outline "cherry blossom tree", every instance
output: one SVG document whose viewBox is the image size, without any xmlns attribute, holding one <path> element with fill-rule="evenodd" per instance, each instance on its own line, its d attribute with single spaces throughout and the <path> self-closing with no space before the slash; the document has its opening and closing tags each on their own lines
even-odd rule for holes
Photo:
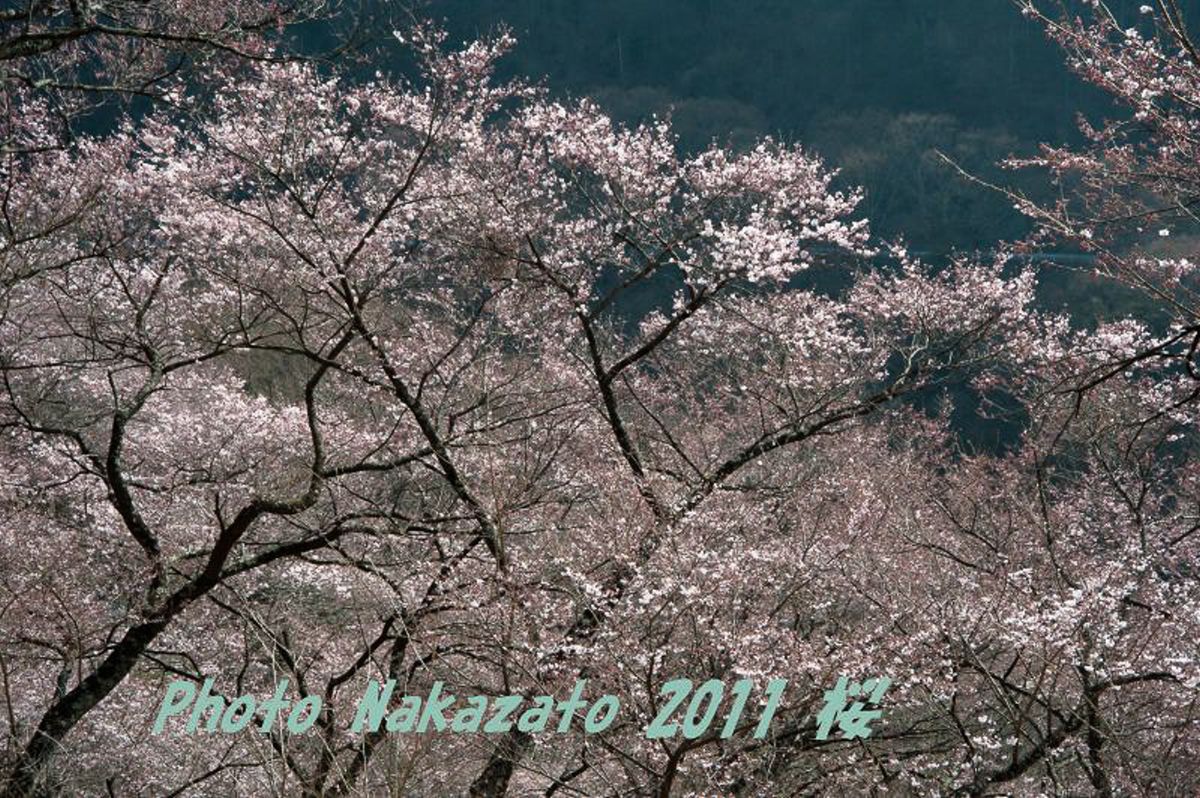
<svg viewBox="0 0 1200 798">
<path fill-rule="evenodd" d="M 1166 1 L 1141 7 L 1139 19 L 1120 21 L 1105 3 L 1088 1 L 1076 17 L 1071 6 L 1024 2 L 1018 4 L 1063 46 L 1073 69 L 1125 105 L 1131 116 L 1095 126 L 1083 121 L 1084 149 L 1044 146 L 1038 158 L 1010 160 L 1010 167 L 1047 169 L 1060 199 L 1046 206 L 1010 190 L 1009 196 L 1037 225 L 1026 247 L 1075 245 L 1090 256 L 1094 273 L 1143 297 L 1138 315 L 1095 320 L 1058 320 L 1059 331 L 1043 337 L 1037 367 L 1007 384 L 1023 393 L 1031 418 L 1018 456 L 1003 464 L 979 462 L 1003 477 L 1007 528 L 1032 532 L 1022 556 L 1001 568 L 1010 584 L 1030 585 L 993 602 L 1013 614 L 989 631 L 985 657 L 996 656 L 993 667 L 967 661 L 966 668 L 987 677 L 998 694 L 1008 693 L 1009 708 L 979 715 L 989 723 L 1008 714 L 1007 733 L 986 747 L 1004 752 L 1006 761 L 973 771 L 961 791 L 981 795 L 998 782 L 1022 784 L 1031 791 L 1093 790 L 1097 795 L 1190 793 L 1194 790 L 1196 673 L 1194 574 L 1198 500 L 1195 479 L 1198 327 L 1195 271 L 1187 250 L 1194 230 L 1189 180 L 1195 104 L 1189 92 L 1200 68 L 1178 4 Z M 974 537 L 989 500 L 971 499 L 961 512 L 948 509 L 970 492 L 936 504 L 958 529 Z M 953 547 L 942 554 L 975 570 L 980 561 Z M 988 535 L 990 551 L 1004 550 Z M 1008 512 L 1026 515 L 1015 524 Z"/>
<path fill-rule="evenodd" d="M 134 98 L 156 102 L 170 102 L 179 78 L 201 81 L 214 62 L 295 57 L 274 45 L 291 25 L 332 17 L 336 4 L 322 0 L 302 0 L 282 3 L 257 0 L 220 0 L 216 2 L 191 2 L 184 0 L 30 0 L 7 4 L 0 12 L 0 88 L 3 99 L 3 115 L 0 119 L 0 152 L 54 146 L 71 137 L 99 109 L 115 110 Z"/>
<path fill-rule="evenodd" d="M 668 120 L 622 127 L 589 101 L 559 102 L 540 87 L 495 78 L 495 63 L 514 42 L 505 33 L 450 49 L 438 29 L 418 23 L 402 35 L 420 74 L 359 80 L 316 63 L 276 58 L 212 59 L 200 79 L 164 78 L 170 101 L 101 132 L 6 153 L 0 267 L 0 504 L 0 679 L 6 796 L 73 794 L 767 795 L 892 790 L 975 796 L 1007 791 L 1188 792 L 1196 749 L 1195 468 L 1183 414 L 1158 413 L 1136 429 L 1113 420 L 1174 388 L 1151 372 L 1065 396 L 1055 389 L 1136 332 L 1116 326 L 1089 337 L 1034 309 L 1036 275 L 1010 259 L 961 259 L 937 270 L 890 246 L 886 266 L 864 259 L 881 248 L 855 213 L 860 194 L 834 188 L 834 173 L 801 147 L 776 141 L 681 155 Z M 622 711 L 605 731 L 407 734 L 355 727 L 356 706 L 371 680 L 397 683 L 387 709 L 440 683 L 457 695 L 568 696 L 582 678 L 589 698 L 617 695 Z M 206 683 L 225 705 L 241 695 L 321 698 L 321 711 L 303 733 L 256 709 L 253 727 L 237 733 L 152 727 L 169 682 Z M 1019 447 L 1003 455 L 960 451 L 949 417 L 914 404 L 961 380 L 1018 396 L 1030 415 Z M 752 714 L 729 734 L 648 738 L 667 680 L 753 680 Z M 844 675 L 892 678 L 887 719 L 869 740 L 815 739 L 822 693 Z M 773 724 L 755 735 L 763 688 L 774 678 L 790 681 Z"/>
<path fill-rule="evenodd" d="M 1200 95 L 1200 57 L 1176 0 L 1141 6 L 1137 19 L 1119 20 L 1103 1 L 1091 0 L 1083 4 L 1087 16 L 1056 15 L 1039 3 L 1022 0 L 1023 12 L 1044 24 L 1050 36 L 1066 50 L 1069 65 L 1086 81 L 1110 94 L 1128 113 L 1106 123 L 1081 122 L 1087 145 L 1079 149 L 1045 146 L 1037 158 L 1011 160 L 1010 166 L 1045 169 L 1059 188 L 1060 201 L 1048 207 L 1014 194 L 1018 207 L 1037 224 L 1037 242 L 1071 243 L 1094 256 L 1095 272 L 1146 297 L 1170 324 L 1165 333 L 1128 322 L 1123 329 L 1123 354 L 1100 364 L 1084 387 L 1111 378 L 1146 360 L 1171 377 L 1176 401 L 1192 405 L 1200 395 L 1200 375 L 1196 360 L 1200 345 L 1200 299 L 1197 268 L 1190 250 L 1196 238 L 1196 131 L 1200 121 L 1195 108 Z"/>
</svg>

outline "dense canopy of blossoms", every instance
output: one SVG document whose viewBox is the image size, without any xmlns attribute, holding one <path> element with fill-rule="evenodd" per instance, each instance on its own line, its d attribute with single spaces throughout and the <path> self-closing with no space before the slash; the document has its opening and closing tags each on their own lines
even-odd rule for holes
<svg viewBox="0 0 1200 798">
<path fill-rule="evenodd" d="M 190 54 L 196 73 L 152 76 L 157 103 L 105 133 L 64 135 L 56 103 L 86 89 L 10 79 L 0 175 L 0 758 L 7 794 L 478 795 L 1106 794 L 1190 794 L 1200 787 L 1200 636 L 1197 324 L 1192 267 L 1181 258 L 1130 249 L 1069 209 L 1021 204 L 1053 234 L 1092 243 L 1103 270 L 1144 287 L 1175 313 L 1168 339 L 1133 318 L 1084 329 L 1035 309 L 1036 275 L 1016 258 L 962 259 L 936 270 L 893 247 L 888 266 L 865 260 L 879 248 L 832 171 L 801 147 L 773 140 L 682 155 L 666 120 L 622 127 L 589 101 L 562 103 L 537 86 L 495 79 L 495 63 L 514 42 L 505 34 L 450 49 L 438 30 L 418 24 L 402 35 L 420 74 L 355 81 L 329 66 L 279 57 L 263 33 L 263 3 L 193 3 L 109 3 L 133 28 Z M 1121 193 L 1136 171 L 1186 213 L 1197 162 L 1193 141 L 1200 61 L 1135 32 L 1120 39 L 1104 18 L 1074 25 L 1048 20 L 1089 80 L 1132 100 L 1153 141 L 1124 144 L 1113 127 L 1085 154 L 1046 150 L 1041 165 L 1081 173 L 1082 199 L 1095 214 L 1132 213 L 1147 191 Z M 579 679 L 621 700 L 621 718 L 601 734 L 393 735 L 349 729 L 368 680 L 397 680 L 397 697 L 442 682 L 459 695 L 567 695 Z M 771 733 L 647 740 L 663 682 L 676 678 L 790 682 Z M 320 695 L 323 710 L 309 732 L 150 733 L 168 682 L 211 678 L 222 696 Z M 47 10 L 0 46 L 5 63 L 77 75 L 78 58 L 143 67 L 112 19 Z M 815 739 L 814 715 L 838 675 L 891 678 L 887 715 L 868 740 Z M 965 450 L 935 399 L 951 384 L 1022 407 L 1020 440 L 1002 453 Z M 41 47 L 77 24 L 95 52 Z"/>
</svg>

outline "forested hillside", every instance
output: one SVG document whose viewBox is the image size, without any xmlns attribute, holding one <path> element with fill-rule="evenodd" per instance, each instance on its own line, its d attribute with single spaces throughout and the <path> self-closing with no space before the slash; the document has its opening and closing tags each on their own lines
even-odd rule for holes
<svg viewBox="0 0 1200 798">
<path fill-rule="evenodd" d="M 521 42 L 504 67 L 508 74 L 547 76 L 555 92 L 595 98 L 620 119 L 634 120 L 672 108 L 676 127 L 686 147 L 704 146 L 711 138 L 744 144 L 765 133 L 799 139 L 841 168 L 848 182 L 867 187 L 866 211 L 879 234 L 902 234 L 918 249 L 941 252 L 954 247 L 988 247 L 1000 236 L 1018 237 L 1026 228 L 1004 200 L 957 181 L 930 152 L 937 147 L 973 170 L 992 175 L 991 164 L 1013 153 L 1029 154 L 1040 141 L 1063 142 L 1077 140 L 1076 113 L 1100 116 L 1117 112 L 1107 98 L 1068 72 L 1058 49 L 1007 0 L 846 0 L 834 3 L 780 0 L 622 0 L 601 3 L 564 0 L 432 0 L 429 12 L 444 18 L 453 36 L 467 39 L 503 23 L 511 26 Z M 1136 21 L 1139 2 L 1121 0 L 1108 4 L 1114 12 Z"/>
</svg>

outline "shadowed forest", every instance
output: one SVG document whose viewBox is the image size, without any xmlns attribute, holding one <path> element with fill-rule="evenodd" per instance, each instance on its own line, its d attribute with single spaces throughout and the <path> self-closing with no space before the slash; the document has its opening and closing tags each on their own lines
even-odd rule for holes
<svg viewBox="0 0 1200 798">
<path fill-rule="evenodd" d="M 469 39 L 504 23 L 512 28 L 519 45 L 501 67 L 508 75 L 543 76 L 557 94 L 591 97 L 623 122 L 669 112 L 685 149 L 701 148 L 713 140 L 743 146 L 766 134 L 799 141 L 840 169 L 846 183 L 867 188 L 864 212 L 878 235 L 903 235 L 913 249 L 935 253 L 992 246 L 998 237 L 1018 238 L 1028 230 L 1025 221 L 1000 197 L 963 181 L 933 154 L 939 149 L 972 173 L 996 179 L 995 162 L 1011 155 L 1030 155 L 1040 142 L 1071 143 L 1078 141 L 1077 113 L 1095 119 L 1122 113 L 1108 98 L 1069 72 L 1057 47 L 1008 0 L 846 0 L 834 3 L 781 0 L 618 0 L 614 2 L 434 0 L 425 8 L 444 21 L 453 39 Z M 1115 14 L 1136 21 L 1140 1 L 1122 0 L 1108 4 Z M 1200 6 L 1188 0 L 1185 11 Z"/>
</svg>

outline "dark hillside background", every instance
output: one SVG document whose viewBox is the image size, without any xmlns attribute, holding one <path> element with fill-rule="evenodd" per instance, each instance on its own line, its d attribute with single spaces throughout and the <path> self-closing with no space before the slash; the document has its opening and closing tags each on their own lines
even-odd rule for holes
<svg viewBox="0 0 1200 798">
<path fill-rule="evenodd" d="M 741 145 L 764 133 L 800 141 L 842 168 L 846 180 L 868 189 L 865 211 L 881 236 L 904 235 L 913 249 L 935 253 L 992 246 L 996 240 L 1022 236 L 1024 224 L 1002 199 L 961 180 L 932 154 L 936 147 L 975 172 L 995 176 L 992 164 L 1009 154 L 1030 152 L 1038 143 L 1075 141 L 1075 117 L 1079 110 L 1094 118 L 1121 113 L 1066 70 L 1062 52 L 1008 0 L 458 0 L 430 0 L 424 10 L 444 21 L 455 39 L 467 39 L 505 22 L 521 40 L 506 66 L 510 73 L 544 78 L 558 94 L 595 97 L 614 115 L 629 122 L 671 109 L 685 148 L 702 147 L 712 138 Z M 1132 26 L 1144 1 L 1109 0 L 1110 9 Z M 1186 0 L 1184 9 L 1200 14 L 1200 0 Z M 1008 175 L 1007 182 L 1029 179 Z"/>
<path fill-rule="evenodd" d="M 986 250 L 1026 235 L 1027 224 L 1001 195 L 966 180 L 935 155 L 942 150 L 971 173 L 1044 197 L 1049 188 L 1043 175 L 1003 172 L 995 164 L 1008 156 L 1033 153 L 1040 142 L 1079 143 L 1078 114 L 1097 120 L 1126 113 L 1068 71 L 1063 52 L 1008 0 L 432 0 L 424 10 L 444 23 L 455 40 L 468 40 L 506 23 L 519 38 L 519 45 L 503 66 L 508 74 L 544 79 L 556 95 L 595 98 L 616 118 L 631 122 L 670 111 L 684 149 L 702 148 L 711 140 L 740 147 L 765 134 L 800 142 L 840 169 L 844 182 L 866 188 L 865 212 L 877 236 L 903 237 L 911 250 L 936 263 L 954 251 Z M 1044 307 L 1069 310 L 1073 323 L 1084 326 L 1127 313 L 1156 324 L 1157 315 L 1142 298 L 1078 269 L 1087 260 L 1071 253 L 1051 253 L 1039 262 L 1040 300 Z M 961 382 L 916 399 L 931 410 L 950 397 L 954 422 L 966 445 L 997 451 L 1015 442 L 1024 423 L 1019 409 L 1006 395 L 988 396 L 993 416 L 980 414 L 983 399 Z M 1138 12 L 1146 0 L 1109 0 L 1108 6 L 1125 24 L 1145 27 L 1149 19 Z M 1200 0 L 1183 0 L 1184 12 L 1200 21 Z M 644 297 L 647 307 L 666 298 Z M 1066 0 L 1067 8 L 1079 9 L 1079 0 Z"/>
</svg>

